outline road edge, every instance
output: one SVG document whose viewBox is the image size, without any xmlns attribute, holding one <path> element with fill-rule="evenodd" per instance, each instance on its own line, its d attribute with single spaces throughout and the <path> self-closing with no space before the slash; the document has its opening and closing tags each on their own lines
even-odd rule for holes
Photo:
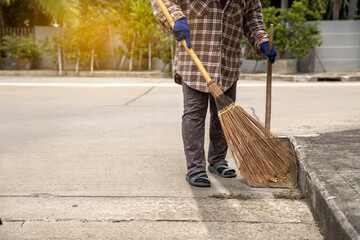
<svg viewBox="0 0 360 240">
<path fill-rule="evenodd" d="M 333 240 L 342 239 L 354 239 L 358 240 L 359 236 L 342 211 L 336 204 L 325 187 L 321 182 L 315 172 L 307 163 L 306 159 L 307 157 L 302 149 L 306 148 L 308 146 L 300 146 L 297 142 L 295 137 L 289 137 L 292 143 L 298 160 L 298 185 L 305 197 L 315 220 L 318 225 L 320 231 L 323 235 L 325 239 L 335 239 Z M 313 150 L 313 154 L 318 155 Z"/>
</svg>

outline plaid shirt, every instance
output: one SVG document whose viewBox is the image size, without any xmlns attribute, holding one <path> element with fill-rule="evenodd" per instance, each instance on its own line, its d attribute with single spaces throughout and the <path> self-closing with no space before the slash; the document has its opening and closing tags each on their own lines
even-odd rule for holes
<svg viewBox="0 0 360 240">
<path fill-rule="evenodd" d="M 219 0 L 162 0 L 175 21 L 185 17 L 188 20 L 190 28 L 190 36 L 192 47 L 213 80 L 217 82 L 223 91 L 229 89 L 238 79 L 242 62 L 241 41 L 244 35 L 248 38 L 249 42 L 257 54 L 261 54 L 260 46 L 264 42 L 268 41 L 268 36 L 263 25 L 262 12 L 260 0 L 228 0 L 223 11 Z M 186 85 L 203 92 L 209 92 L 206 82 L 192 59 L 179 42 L 177 45 L 174 64 L 175 70 L 175 82 L 179 83 L 183 80 Z M 154 15 L 165 31 L 171 33 L 171 29 L 155 0 L 151 0 Z"/>
</svg>

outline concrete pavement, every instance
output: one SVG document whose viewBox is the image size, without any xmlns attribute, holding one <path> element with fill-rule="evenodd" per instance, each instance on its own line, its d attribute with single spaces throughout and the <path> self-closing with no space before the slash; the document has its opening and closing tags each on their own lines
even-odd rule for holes
<svg viewBox="0 0 360 240">
<path fill-rule="evenodd" d="M 0 215 L 4 223 L 0 227 L 0 235 L 5 239 L 32 238 L 105 239 L 322 239 L 305 200 L 293 201 L 276 198 L 272 195 L 285 190 L 277 189 L 255 189 L 248 186 L 238 177 L 234 179 L 223 179 L 210 175 L 213 186 L 209 189 L 191 188 L 185 180 L 185 166 L 181 138 L 181 88 L 165 80 L 152 79 L 153 86 L 148 85 L 103 87 L 86 85 L 107 81 L 111 83 L 126 83 L 132 79 L 38 78 L 0 77 L 0 130 Z M 315 133 L 321 133 L 359 128 L 360 112 L 359 85 L 339 85 L 333 85 L 279 85 L 274 87 L 272 130 L 278 134 L 292 136 L 298 135 L 309 136 Z M 239 85 L 237 102 L 259 119 L 264 119 L 264 87 L 261 83 Z M 239 193 L 250 196 L 249 200 L 221 200 L 208 197 L 218 193 Z M 23 86 L 1 85 L 3 83 L 64 83 L 83 83 L 83 86 Z M 136 79 L 137 84 L 143 79 Z"/>
<path fill-rule="evenodd" d="M 360 81 L 360 72 L 319 72 L 315 73 L 304 73 L 282 74 L 273 73 L 272 77 L 274 81 L 308 82 L 321 81 L 344 81 L 342 82 Z M 92 72 L 94 73 L 91 76 L 90 71 L 80 71 L 78 76 L 81 77 L 113 78 L 127 78 L 131 77 L 140 78 L 167 78 L 170 76 L 164 72 L 156 71 L 130 71 L 108 70 L 100 70 Z M 40 70 L 0 70 L 0 76 L 7 76 L 44 77 L 55 77 L 59 76 L 59 72 L 55 70 Z M 266 77 L 266 73 L 241 73 L 239 79 L 249 81 L 263 81 Z M 76 77 L 75 71 L 62 71 L 63 76 L 72 77 Z"/>
<path fill-rule="evenodd" d="M 295 137 L 295 141 L 299 147 L 300 167 L 300 186 L 302 190 L 308 197 L 311 209 L 315 218 L 323 230 L 325 239 L 360 239 L 360 129 L 324 133 L 317 136 L 309 137 Z"/>
</svg>

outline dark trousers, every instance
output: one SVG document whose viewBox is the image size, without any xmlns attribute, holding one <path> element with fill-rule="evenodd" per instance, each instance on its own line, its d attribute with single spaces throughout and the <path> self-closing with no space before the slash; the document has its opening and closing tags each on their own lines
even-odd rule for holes
<svg viewBox="0 0 360 240">
<path fill-rule="evenodd" d="M 182 119 L 182 134 L 186 159 L 187 163 L 188 172 L 200 167 L 206 168 L 206 163 L 204 147 L 205 121 L 208 107 L 210 104 L 210 125 L 209 134 L 210 140 L 208 152 L 208 160 L 209 164 L 214 164 L 225 159 L 227 152 L 227 145 L 217 113 L 216 105 L 214 99 L 211 94 L 198 91 L 189 87 L 184 83 L 182 84 L 184 104 L 184 111 Z M 236 83 L 234 83 L 232 87 L 225 92 L 225 95 L 229 96 L 234 102 L 236 98 Z"/>
</svg>

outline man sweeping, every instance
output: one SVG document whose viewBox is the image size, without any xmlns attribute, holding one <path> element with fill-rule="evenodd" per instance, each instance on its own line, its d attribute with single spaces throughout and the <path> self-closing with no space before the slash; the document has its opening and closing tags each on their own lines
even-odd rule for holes
<svg viewBox="0 0 360 240">
<path fill-rule="evenodd" d="M 275 46 L 269 51 L 268 37 L 263 24 L 260 0 L 162 0 L 175 21 L 174 29 L 172 30 L 165 17 L 159 8 L 155 0 L 151 0 L 154 15 L 165 31 L 172 32 L 178 42 L 185 38 L 188 47 L 193 49 L 203 64 L 210 76 L 233 101 L 236 99 L 236 83 L 238 79 L 242 62 L 241 41 L 244 35 L 248 38 L 249 42 L 257 54 L 264 52 L 273 64 L 276 56 Z M 228 148 L 217 113 L 216 104 L 202 75 L 184 48 L 178 43 L 176 51 L 174 64 L 175 74 L 175 83 L 182 84 L 184 104 L 184 111 L 182 119 L 182 133 L 187 166 L 186 180 L 192 185 L 199 187 L 210 187 L 211 184 L 206 173 L 206 160 L 204 148 L 205 122 L 207 109 L 210 108 L 210 125 L 209 134 L 210 139 L 207 159 L 209 164 L 207 169 L 212 173 L 227 178 L 236 177 L 236 171 L 229 167 L 225 159 Z"/>
</svg>

